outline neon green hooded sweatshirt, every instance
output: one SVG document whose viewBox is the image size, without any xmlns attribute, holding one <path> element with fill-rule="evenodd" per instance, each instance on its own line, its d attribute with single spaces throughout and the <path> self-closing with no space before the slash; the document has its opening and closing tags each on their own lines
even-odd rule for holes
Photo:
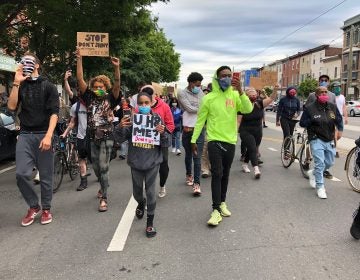
<svg viewBox="0 0 360 280">
<path fill-rule="evenodd" d="M 232 144 L 236 144 L 237 140 L 237 112 L 241 111 L 244 114 L 251 113 L 253 106 L 246 94 L 239 95 L 239 92 L 231 86 L 224 91 L 220 87 L 215 73 L 212 82 L 212 91 L 203 97 L 200 106 L 196 123 L 191 141 L 191 143 L 196 143 L 199 136 L 206 121 L 207 141 L 219 141 Z"/>
</svg>

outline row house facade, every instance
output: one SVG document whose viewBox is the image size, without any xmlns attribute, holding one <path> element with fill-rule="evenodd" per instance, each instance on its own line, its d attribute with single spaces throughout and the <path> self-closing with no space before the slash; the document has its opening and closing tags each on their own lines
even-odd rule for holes
<svg viewBox="0 0 360 280">
<path fill-rule="evenodd" d="M 323 74 L 328 74 L 331 80 L 339 79 L 341 62 L 340 55 L 342 50 L 341 48 L 331 47 L 328 45 L 323 45 L 307 50 L 281 60 L 282 65 L 281 82 L 282 87 L 297 86 L 307 78 L 313 78 L 317 80 Z"/>
<path fill-rule="evenodd" d="M 344 93 L 351 98 L 359 99 L 360 95 L 359 89 L 360 87 L 360 23 L 360 14 L 355 16 L 344 21 L 344 26 L 340 28 L 343 30 L 343 37 L 342 60 L 341 66 L 342 68 L 342 75 L 341 79 Z M 348 82 L 349 71 L 351 72 L 351 81 Z M 349 70 L 350 64 L 352 69 Z"/>
</svg>

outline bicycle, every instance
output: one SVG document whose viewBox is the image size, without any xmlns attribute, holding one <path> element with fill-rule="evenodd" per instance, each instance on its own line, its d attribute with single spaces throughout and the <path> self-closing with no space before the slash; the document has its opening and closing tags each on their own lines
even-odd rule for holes
<svg viewBox="0 0 360 280">
<path fill-rule="evenodd" d="M 281 151 L 281 160 L 284 167 L 286 168 L 290 167 L 292 163 L 296 160 L 298 160 L 300 165 L 300 169 L 303 176 L 308 180 L 309 177 L 307 172 L 311 169 L 313 169 L 314 162 L 311 153 L 310 145 L 307 136 L 307 132 L 305 128 L 302 132 L 297 132 L 296 127 L 293 135 L 287 136 L 284 140 L 282 144 Z M 301 146 L 298 148 L 299 144 Z"/>
<path fill-rule="evenodd" d="M 79 172 L 78 157 L 77 151 L 75 148 L 75 143 L 76 139 L 74 135 L 70 134 L 67 138 L 61 138 L 57 136 L 55 138 L 55 142 L 54 147 L 55 145 L 54 164 L 54 176 L 53 189 L 53 193 L 56 193 L 60 187 L 63 179 L 63 176 L 67 171 L 71 180 L 74 180 Z"/>
<path fill-rule="evenodd" d="M 346 159 L 344 169 L 346 172 L 346 176 L 349 183 L 352 189 L 357 192 L 360 192 L 360 159 L 359 155 L 360 151 L 360 137 L 359 139 L 355 141 L 356 146 L 351 149 L 348 153 Z"/>
</svg>

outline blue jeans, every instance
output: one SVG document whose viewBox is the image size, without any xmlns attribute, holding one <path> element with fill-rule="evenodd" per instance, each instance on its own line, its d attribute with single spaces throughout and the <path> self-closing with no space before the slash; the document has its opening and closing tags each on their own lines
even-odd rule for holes
<svg viewBox="0 0 360 280">
<path fill-rule="evenodd" d="M 127 156 L 128 152 L 128 140 L 124 141 L 124 142 L 120 144 L 120 155 L 121 155 L 125 157 Z"/>
<path fill-rule="evenodd" d="M 172 135 L 172 148 L 180 149 L 180 143 L 181 143 L 180 141 L 181 129 L 178 129 L 176 128 Z"/>
<path fill-rule="evenodd" d="M 324 183 L 323 172 L 331 167 L 334 163 L 335 153 L 335 149 L 333 141 L 326 142 L 318 138 L 317 139 L 311 140 L 310 144 L 312 155 L 314 159 L 314 165 L 315 165 L 313 173 L 315 177 L 316 187 L 318 189 L 324 187 Z"/>
<path fill-rule="evenodd" d="M 193 133 L 193 131 L 187 132 L 183 131 L 182 136 L 182 142 L 185 152 L 185 161 L 186 175 L 192 175 L 192 173 L 194 177 L 194 183 L 200 184 L 201 163 L 201 159 L 204 142 L 204 130 L 202 130 L 202 131 L 198 138 L 196 142 L 197 146 L 197 155 L 195 156 L 192 152 L 191 144 L 191 140 Z M 193 174 L 192 172 L 192 161 L 194 161 L 194 172 Z"/>
</svg>

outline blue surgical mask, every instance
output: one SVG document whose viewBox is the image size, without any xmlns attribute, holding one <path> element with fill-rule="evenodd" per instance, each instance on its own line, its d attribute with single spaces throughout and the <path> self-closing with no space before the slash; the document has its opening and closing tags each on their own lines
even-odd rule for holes
<svg viewBox="0 0 360 280">
<path fill-rule="evenodd" d="M 333 90 L 332 90 L 335 95 L 338 96 L 341 94 L 341 88 L 339 87 L 334 87 Z"/>
<path fill-rule="evenodd" d="M 223 77 L 225 78 L 218 79 L 219 85 L 221 88 L 221 89 L 225 91 L 231 84 L 231 78 L 229 77 Z"/>
<path fill-rule="evenodd" d="M 197 94 L 199 93 L 201 88 L 196 86 L 193 88 L 192 89 L 192 93 Z"/>
<path fill-rule="evenodd" d="M 144 114 L 146 115 L 150 113 L 151 112 L 151 108 L 148 106 L 140 106 L 138 107 L 139 111 L 140 114 Z"/>
<path fill-rule="evenodd" d="M 328 86 L 328 82 L 322 81 L 321 81 L 319 85 L 323 87 L 327 87 Z"/>
</svg>

